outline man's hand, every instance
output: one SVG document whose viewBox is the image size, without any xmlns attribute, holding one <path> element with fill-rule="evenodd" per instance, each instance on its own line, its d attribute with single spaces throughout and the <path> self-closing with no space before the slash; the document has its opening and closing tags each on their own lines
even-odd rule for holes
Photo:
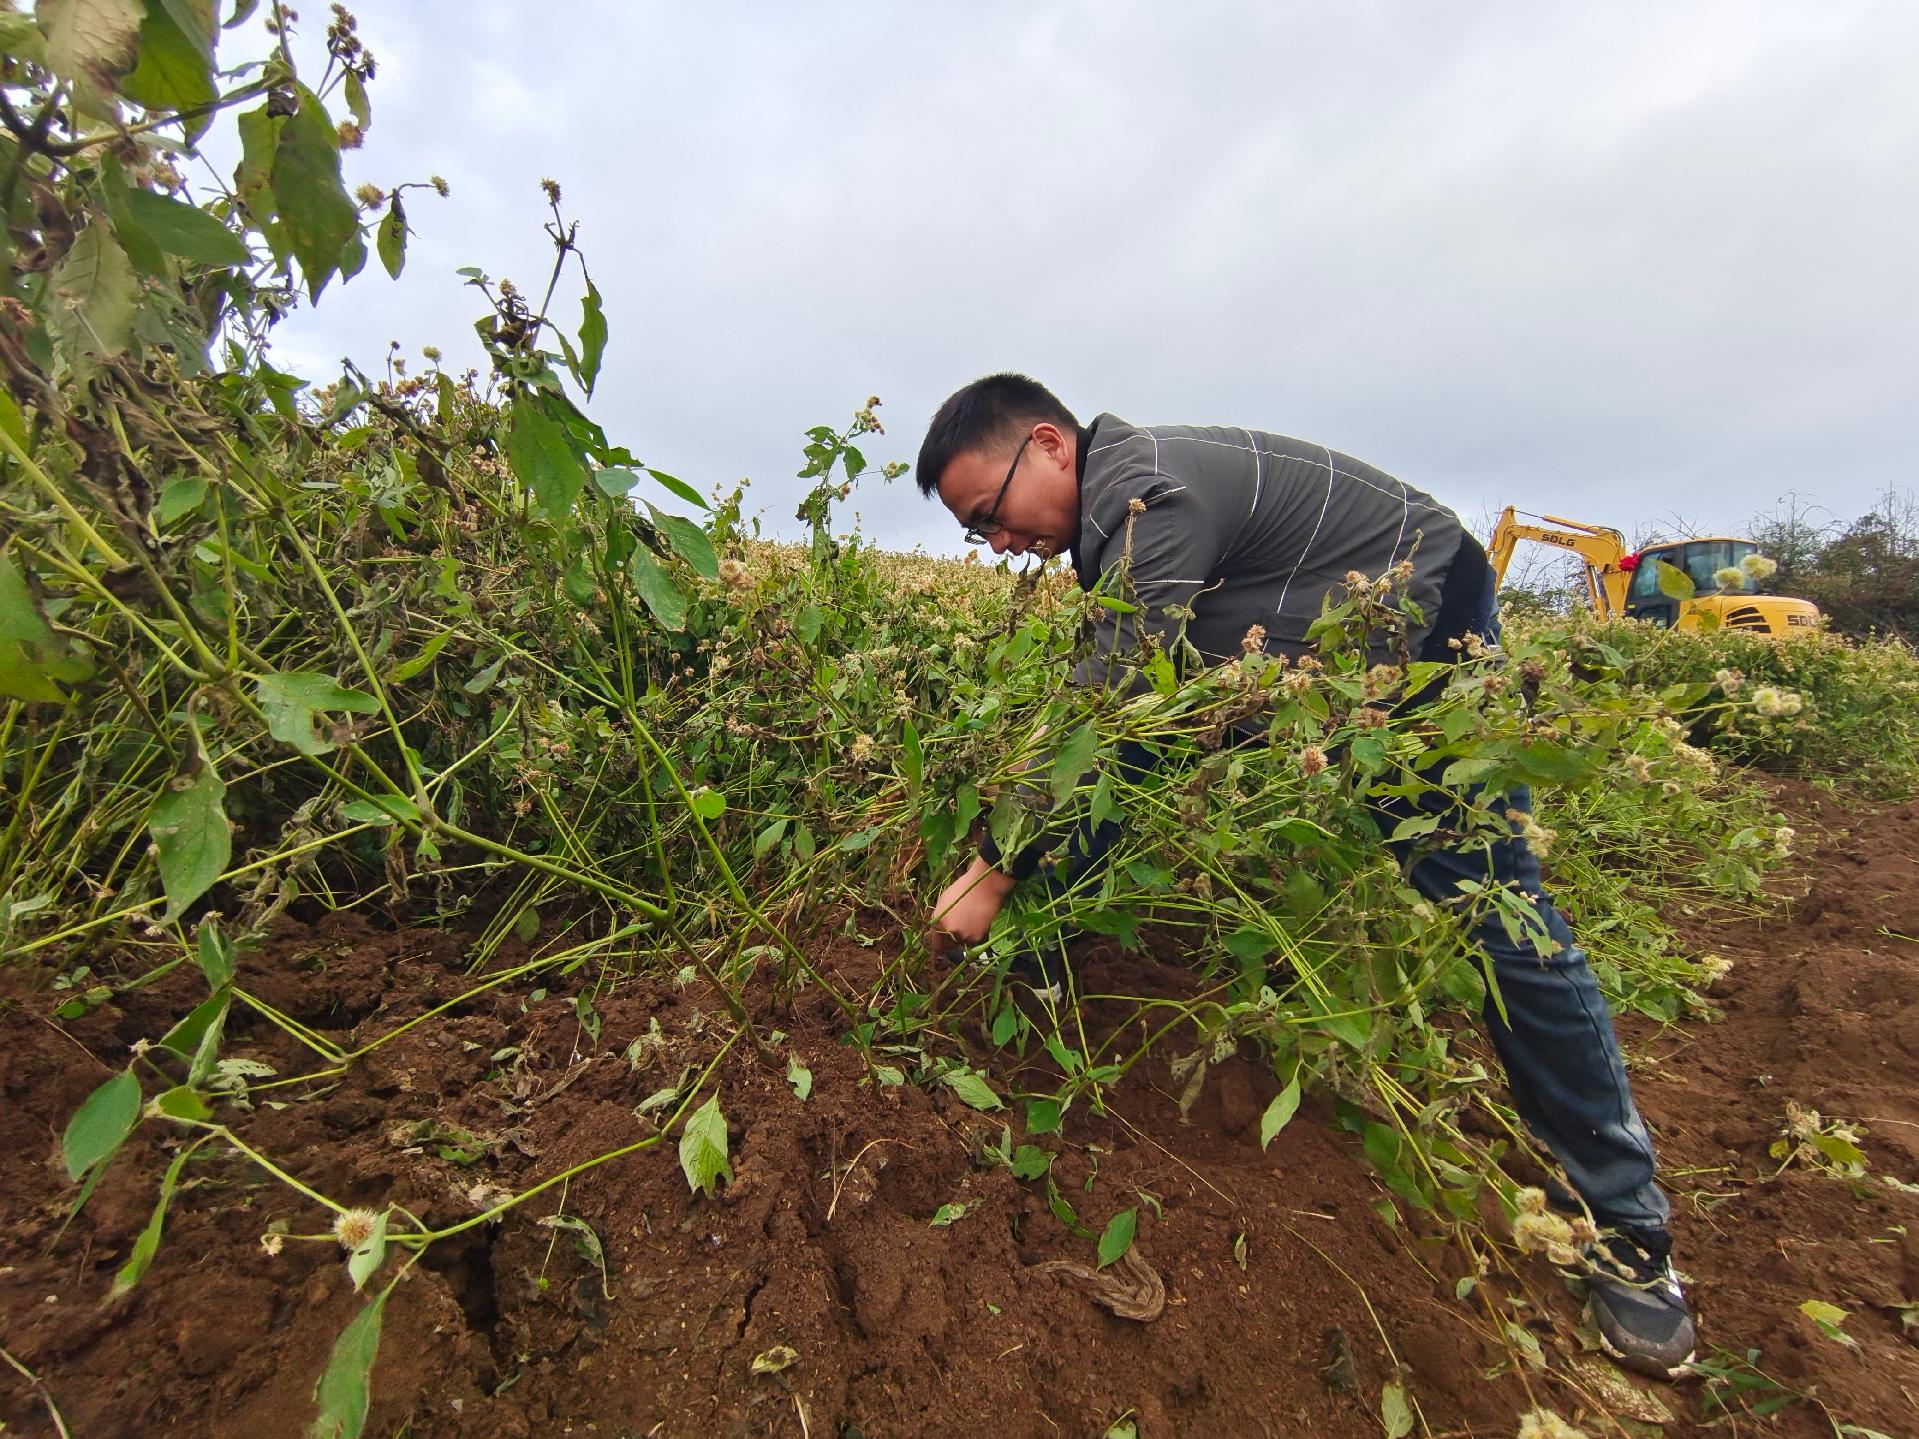
<svg viewBox="0 0 1919 1439">
<path fill-rule="evenodd" d="M 982 943 L 1016 881 L 982 858 L 976 857 L 968 869 L 942 892 L 934 907 L 930 943 L 935 952 L 949 954 L 959 946 Z"/>
</svg>

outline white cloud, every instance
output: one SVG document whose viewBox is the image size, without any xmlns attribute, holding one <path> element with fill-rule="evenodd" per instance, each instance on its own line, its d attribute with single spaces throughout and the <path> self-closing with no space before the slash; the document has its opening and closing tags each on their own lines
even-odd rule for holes
<svg viewBox="0 0 1919 1439">
<path fill-rule="evenodd" d="M 881 393 L 891 433 L 868 456 L 911 459 L 926 417 L 947 391 L 989 368 L 1027 368 L 1084 411 L 1246 425 L 1311 436 L 1393 470 L 1471 515 L 1511 499 L 1635 529 L 1665 514 L 1734 527 L 1790 489 L 1855 515 L 1888 484 L 1913 484 L 1919 363 L 1907 332 L 1919 302 L 1909 238 L 1919 227 L 1919 9 L 1900 3 L 1355 4 L 1315 8 L 1095 3 L 945 7 L 744 4 L 724 10 L 422 2 L 363 17 L 362 32 L 381 58 L 373 129 L 355 174 L 381 183 L 445 174 L 454 196 L 412 205 L 416 236 L 402 283 L 370 273 L 285 328 L 300 358 L 348 353 L 373 362 L 393 337 L 473 362 L 473 298 L 450 273 L 462 263 L 542 286 L 550 259 L 537 180 L 560 179 L 614 327 L 595 417 L 642 456 L 705 487 L 751 474 L 774 529 L 790 529 L 800 432 Z M 953 547 L 948 521 L 905 483 L 854 501 L 881 542 Z"/>
</svg>

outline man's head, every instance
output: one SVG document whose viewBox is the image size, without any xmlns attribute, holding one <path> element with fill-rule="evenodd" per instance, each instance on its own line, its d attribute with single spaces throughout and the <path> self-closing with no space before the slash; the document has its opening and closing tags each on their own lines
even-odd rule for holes
<svg viewBox="0 0 1919 1439">
<path fill-rule="evenodd" d="M 922 494 L 939 499 L 967 530 L 998 553 L 1057 555 L 1075 543 L 1079 521 L 1077 465 L 1078 425 L 1070 411 L 1044 386 L 1023 375 L 1004 373 L 978 379 L 949 397 L 936 412 L 919 453 L 916 479 Z"/>
</svg>

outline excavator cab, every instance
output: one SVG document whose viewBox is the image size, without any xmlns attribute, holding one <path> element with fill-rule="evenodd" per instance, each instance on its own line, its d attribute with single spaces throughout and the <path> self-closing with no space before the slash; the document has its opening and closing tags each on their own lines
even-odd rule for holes
<svg viewBox="0 0 1919 1439">
<path fill-rule="evenodd" d="M 1622 615 L 1680 631 L 1729 627 L 1780 636 L 1817 629 L 1822 618 L 1810 601 L 1762 592 L 1764 578 L 1774 569 L 1770 562 L 1749 563 L 1760 551 L 1753 540 L 1733 537 L 1705 537 L 1650 545 L 1636 553 L 1627 553 L 1623 535 L 1616 529 L 1550 515 L 1526 515 L 1508 505 L 1486 547 L 1497 583 L 1502 583 L 1519 541 L 1526 540 L 1573 552 L 1584 561 L 1584 577 L 1592 610 L 1604 619 Z M 1681 583 L 1668 572 L 1668 566 L 1686 578 Z"/>
<path fill-rule="evenodd" d="M 1699 628 L 1704 615 L 1714 615 L 1719 626 L 1777 634 L 1817 626 L 1819 611 L 1808 601 L 1761 593 L 1764 582 L 1742 572 L 1738 585 L 1722 584 L 1721 577 L 1740 569 L 1747 557 L 1761 552 L 1752 540 L 1727 537 L 1708 537 L 1648 547 L 1620 562 L 1631 574 L 1623 608 L 1625 615 L 1664 627 Z M 1693 597 L 1684 601 L 1668 594 L 1661 584 L 1661 562 L 1683 573 L 1693 586 Z"/>
</svg>

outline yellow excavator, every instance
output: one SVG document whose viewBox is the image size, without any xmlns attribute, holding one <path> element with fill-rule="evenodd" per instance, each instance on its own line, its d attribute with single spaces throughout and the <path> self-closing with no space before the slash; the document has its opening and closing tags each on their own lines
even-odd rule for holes
<svg viewBox="0 0 1919 1439">
<path fill-rule="evenodd" d="M 1554 516 L 1526 514 L 1509 505 L 1502 513 L 1487 548 L 1497 583 L 1502 583 L 1519 541 L 1526 540 L 1572 551 L 1585 561 L 1585 577 L 1592 609 L 1602 618 L 1628 617 L 1679 630 L 1735 628 L 1783 636 L 1815 630 L 1822 620 L 1818 608 L 1808 600 L 1756 592 L 1759 583 L 1773 569 L 1753 540 L 1737 538 L 1707 537 L 1653 544 L 1631 553 L 1620 531 Z"/>
</svg>

